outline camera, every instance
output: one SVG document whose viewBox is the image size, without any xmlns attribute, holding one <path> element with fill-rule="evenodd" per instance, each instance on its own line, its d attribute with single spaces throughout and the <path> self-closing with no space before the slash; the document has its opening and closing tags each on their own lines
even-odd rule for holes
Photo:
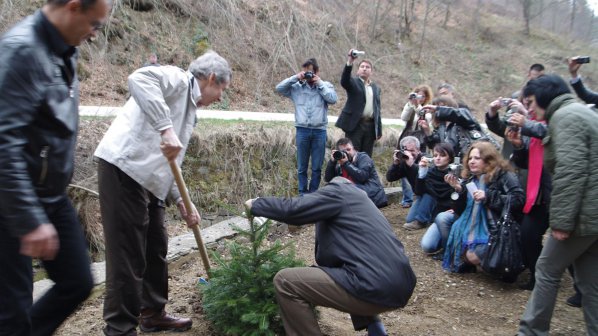
<svg viewBox="0 0 598 336">
<path fill-rule="evenodd" d="M 313 79 L 314 75 L 315 75 L 314 72 L 310 71 L 306 71 L 308 72 L 305 72 L 303 76 L 305 78 L 303 79 L 309 80 Z"/>
<path fill-rule="evenodd" d="M 458 178 L 460 177 L 462 168 L 462 164 L 460 164 L 460 158 L 456 157 L 454 159 L 454 163 L 448 165 L 448 173 L 453 175 L 457 177 Z"/>
<path fill-rule="evenodd" d="M 408 160 L 409 158 L 410 157 L 406 154 L 404 149 L 398 149 L 400 150 L 396 150 L 394 155 L 396 159 L 401 160 L 399 159 Z"/>
<path fill-rule="evenodd" d="M 590 57 L 588 56 L 579 56 L 574 59 L 575 63 L 579 64 L 583 64 L 590 63 Z"/>
<path fill-rule="evenodd" d="M 511 119 L 507 120 L 508 129 L 514 132 L 519 132 L 519 126 L 511 122 L 510 120 Z"/>
<path fill-rule="evenodd" d="M 356 58 L 361 55 L 364 55 L 365 53 L 365 51 L 361 51 L 354 49 L 352 49 L 350 55 L 351 53 L 351 57 Z"/>
<path fill-rule="evenodd" d="M 507 98 L 503 98 L 501 99 L 500 100 L 500 105 L 501 107 L 505 107 L 508 106 L 511 101 L 511 99 Z"/>
<path fill-rule="evenodd" d="M 416 92 L 411 92 L 409 95 L 409 99 L 422 99 L 423 97 L 423 95 L 415 93 Z"/>
<path fill-rule="evenodd" d="M 347 152 L 343 150 L 338 150 L 340 151 L 334 151 L 332 155 L 334 160 L 337 161 L 338 161 L 346 157 L 348 158 L 348 154 Z"/>
</svg>

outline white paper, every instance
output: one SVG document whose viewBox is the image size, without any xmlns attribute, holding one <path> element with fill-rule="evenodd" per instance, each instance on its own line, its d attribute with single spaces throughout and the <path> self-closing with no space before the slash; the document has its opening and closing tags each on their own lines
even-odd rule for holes
<svg viewBox="0 0 598 336">
<path fill-rule="evenodd" d="M 466 184 L 466 187 L 470 194 L 473 196 L 473 193 L 478 190 L 478 189 L 475 183 L 473 181 Z"/>
</svg>

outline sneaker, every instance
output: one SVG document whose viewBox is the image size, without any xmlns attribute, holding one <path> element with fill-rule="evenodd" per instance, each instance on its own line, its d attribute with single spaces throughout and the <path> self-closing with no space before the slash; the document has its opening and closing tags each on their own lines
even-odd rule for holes
<svg viewBox="0 0 598 336">
<path fill-rule="evenodd" d="M 425 228 L 425 225 L 416 220 L 410 222 L 408 222 L 403 225 L 403 229 L 404 228 L 407 230 L 417 230 Z"/>
<path fill-rule="evenodd" d="M 402 203 L 401 206 L 403 208 L 410 208 L 412 205 L 412 203 Z"/>
<path fill-rule="evenodd" d="M 577 292 L 575 294 L 570 297 L 566 300 L 566 304 L 572 307 L 581 308 L 582 306 L 581 297 L 581 293 Z"/>
</svg>

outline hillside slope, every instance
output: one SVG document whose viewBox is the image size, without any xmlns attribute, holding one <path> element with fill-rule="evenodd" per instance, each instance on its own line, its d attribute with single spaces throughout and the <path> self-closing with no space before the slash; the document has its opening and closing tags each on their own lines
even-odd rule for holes
<svg viewBox="0 0 598 336">
<path fill-rule="evenodd" d="M 366 51 L 366 57 L 373 60 L 375 67 L 374 78 L 382 88 L 383 116 L 397 117 L 412 86 L 424 83 L 434 87 L 443 82 L 449 82 L 456 86 L 463 99 L 481 115 L 485 105 L 498 96 L 509 95 L 524 84 L 527 69 L 531 63 L 543 63 L 549 71 L 567 76 L 565 57 L 580 54 L 593 54 L 595 50 L 561 36 L 552 35 L 539 29 L 533 30 L 530 37 L 525 37 L 519 8 L 498 5 L 490 1 L 484 3 L 478 19 L 479 25 L 473 32 L 474 1 L 459 0 L 453 5 L 450 18 L 444 28 L 445 11 L 438 1 L 432 1 L 426 16 L 425 1 L 417 2 L 408 36 L 398 23 L 404 1 L 377 1 L 378 7 L 364 1 L 254 0 L 114 0 L 114 9 L 108 25 L 96 40 L 83 45 L 79 73 L 82 83 L 82 105 L 122 105 L 127 97 L 126 77 L 135 69 L 142 65 L 150 52 L 157 52 L 162 64 L 172 64 L 185 68 L 193 58 L 208 48 L 215 49 L 231 62 L 234 70 L 233 83 L 223 102 L 213 108 L 257 111 L 286 112 L 292 110 L 290 102 L 274 93 L 276 83 L 296 72 L 303 60 L 315 56 L 321 64 L 321 77 L 334 83 L 341 99 L 331 110 L 331 114 L 338 114 L 344 102 L 344 90 L 338 85 L 347 50 L 353 47 Z M 6 1 L 1 5 L 0 28 L 2 32 L 19 19 L 43 5 L 43 0 Z M 593 63 L 582 68 L 589 87 L 598 87 L 598 72 Z"/>
</svg>

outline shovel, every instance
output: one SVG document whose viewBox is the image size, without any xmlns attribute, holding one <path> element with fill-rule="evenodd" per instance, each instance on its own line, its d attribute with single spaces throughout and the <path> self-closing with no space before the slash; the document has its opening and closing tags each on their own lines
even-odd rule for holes
<svg viewBox="0 0 598 336">
<path fill-rule="evenodd" d="M 192 207 L 192 203 L 189 195 L 179 167 L 173 159 L 169 164 L 176 181 L 177 186 L 182 198 L 187 212 L 191 211 Z M 198 225 L 194 225 L 196 226 L 191 227 L 202 259 L 202 261 L 208 277 L 209 277 L 210 273 L 210 262 L 208 256 L 207 251 L 201 237 L 201 234 Z"/>
</svg>

